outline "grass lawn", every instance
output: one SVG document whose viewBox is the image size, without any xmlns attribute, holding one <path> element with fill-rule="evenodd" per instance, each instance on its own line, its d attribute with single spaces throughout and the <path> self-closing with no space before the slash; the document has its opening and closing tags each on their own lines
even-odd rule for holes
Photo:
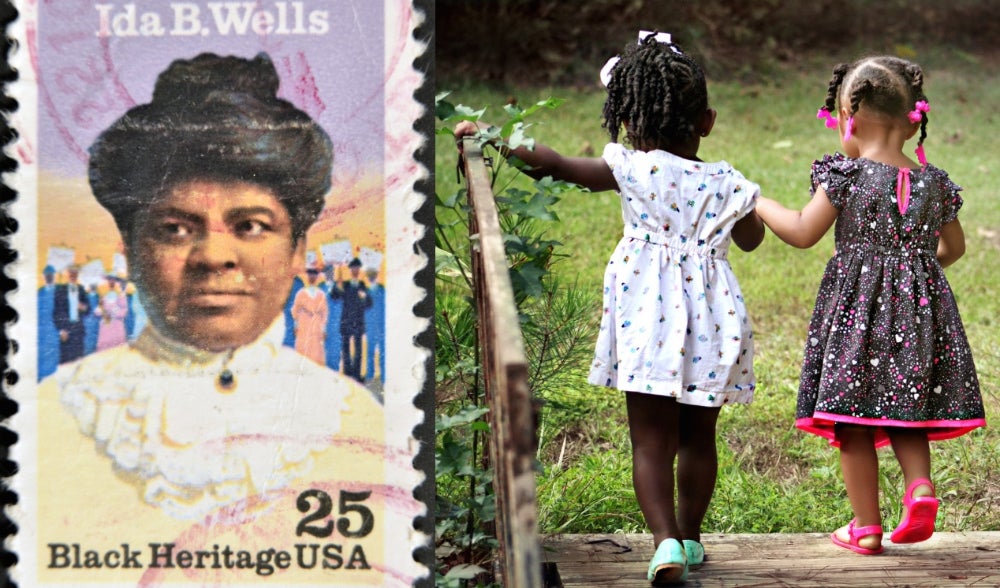
<svg viewBox="0 0 1000 588">
<path fill-rule="evenodd" d="M 833 247 L 832 231 L 811 250 L 794 250 L 769 233 L 760 249 L 749 254 L 732 247 L 730 259 L 743 290 L 755 329 L 757 394 L 752 405 L 724 408 L 719 425 L 720 473 L 704 532 L 827 532 L 849 521 L 851 513 L 840 478 L 837 452 L 819 438 L 794 429 L 793 422 L 802 347 L 816 289 Z M 989 179 L 998 153 L 1000 80 L 995 60 L 939 53 L 916 57 L 927 69 L 925 89 L 932 107 L 925 146 L 931 162 L 946 170 L 964 190 L 965 205 L 960 214 L 967 238 L 967 254 L 946 272 L 956 294 L 976 361 L 990 426 L 960 438 L 932 444 L 933 476 L 943 501 L 938 528 L 949 531 L 1000 530 L 1000 394 L 1000 339 L 996 333 L 1000 316 L 1000 203 Z M 630 449 L 622 393 L 585 383 L 586 365 L 580 365 L 567 385 L 549 395 L 550 407 L 542 414 L 538 502 L 540 530 L 545 533 L 646 532 L 632 489 Z M 707 161 L 725 159 L 762 187 L 763 194 L 799 209 L 808 199 L 809 166 L 814 159 L 839 148 L 838 136 L 813 117 L 824 98 L 830 65 L 821 60 L 773 73 L 766 85 L 709 80 L 711 100 L 719 115 L 714 131 L 702 144 L 700 157 Z M 490 105 L 485 121 L 513 96 L 524 106 L 552 96 L 567 100 L 563 106 L 538 116 L 529 134 L 568 155 L 599 155 L 608 138 L 599 121 L 603 96 L 600 88 L 495 88 L 438 82 L 439 90 L 451 90 L 450 101 L 477 108 Z M 595 337 L 603 268 L 623 229 L 616 193 L 568 193 L 556 207 L 560 220 L 549 229 L 568 255 L 556 272 L 594 292 L 593 327 Z M 881 452 L 885 525 L 891 529 L 900 518 L 902 477 L 890 450 Z M 452 140 L 437 138 L 436 173 L 439 194 L 454 191 L 456 155 Z"/>
</svg>

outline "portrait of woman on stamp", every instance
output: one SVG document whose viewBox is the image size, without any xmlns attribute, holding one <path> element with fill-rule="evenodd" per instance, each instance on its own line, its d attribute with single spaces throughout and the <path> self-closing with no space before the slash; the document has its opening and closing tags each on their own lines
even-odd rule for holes
<svg viewBox="0 0 1000 588">
<path fill-rule="evenodd" d="M 380 532 L 371 525 L 385 507 L 384 414 L 377 397 L 353 379 L 284 346 L 284 309 L 295 277 L 306 272 L 305 234 L 323 209 L 330 190 L 334 148 L 326 132 L 309 115 L 278 95 L 279 76 L 266 53 L 249 59 L 208 54 L 174 61 L 157 79 L 151 102 L 133 107 L 101 133 L 90 148 L 88 175 L 94 198 L 111 214 L 122 238 L 130 276 L 142 300 L 148 323 L 135 340 L 62 365 L 39 385 L 39 405 L 47 421 L 39 436 L 41 455 L 56 456 L 40 468 L 41 552 L 55 570 L 75 564 L 74 549 L 124 549 L 125 542 L 138 549 L 148 573 L 167 574 L 177 550 L 219 550 L 228 535 L 239 535 L 241 547 L 284 550 L 300 559 L 288 573 L 316 568 L 365 570 L 369 561 L 382 561 Z M 324 535 L 302 521 L 314 497 L 348 503 L 339 534 L 312 550 L 313 567 L 308 567 L 310 535 Z M 106 540 L 94 546 L 95 527 L 106 526 Z M 151 548 L 150 536 L 171 548 Z"/>
</svg>

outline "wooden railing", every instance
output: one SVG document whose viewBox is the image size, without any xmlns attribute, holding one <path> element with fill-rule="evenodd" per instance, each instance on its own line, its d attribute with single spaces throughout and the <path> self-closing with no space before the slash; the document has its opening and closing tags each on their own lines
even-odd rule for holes
<svg viewBox="0 0 1000 588">
<path fill-rule="evenodd" d="M 473 241 L 472 266 L 475 296 L 479 320 L 479 338 L 483 376 L 490 415 L 491 434 L 489 455 L 494 471 L 494 486 L 497 504 L 496 533 L 500 546 L 500 574 L 507 588 L 538 588 L 542 586 L 541 575 L 542 563 L 537 528 L 537 514 L 534 466 L 537 446 L 536 411 L 528 386 L 527 367 L 516 305 L 507 265 L 498 215 L 487 167 L 489 160 L 472 140 L 466 139 L 464 145 L 464 161 L 469 203 L 473 211 L 470 215 L 470 235 Z"/>
</svg>

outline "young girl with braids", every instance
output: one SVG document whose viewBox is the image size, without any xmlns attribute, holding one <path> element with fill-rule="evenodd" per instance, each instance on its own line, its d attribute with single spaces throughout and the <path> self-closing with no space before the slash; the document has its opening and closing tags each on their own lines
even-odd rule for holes
<svg viewBox="0 0 1000 588">
<path fill-rule="evenodd" d="M 873 57 L 835 67 L 825 104 L 817 115 L 839 131 L 844 154 L 827 155 L 812 165 L 812 200 L 800 211 L 789 210 L 772 200 L 761 198 L 757 210 L 770 229 L 788 244 L 805 249 L 815 244 L 835 222 L 836 250 L 823 275 L 809 328 L 799 389 L 796 426 L 824 437 L 840 449 L 841 470 L 854 518 L 830 536 L 834 544 L 867 555 L 883 552 L 876 448 L 890 443 L 905 477 L 904 517 L 889 538 L 894 543 L 914 543 L 928 539 L 934 531 L 939 502 L 930 475 L 929 441 L 957 437 L 985 424 L 984 411 L 973 361 L 953 294 L 942 269 L 964 255 L 964 234 L 957 215 L 963 201 L 946 172 L 926 162 L 923 146 L 930 105 L 923 88 L 922 68 L 896 57 Z M 915 162 L 903 152 L 903 145 L 919 131 Z"/>
<path fill-rule="evenodd" d="M 633 458 L 633 481 L 637 499 L 656 546 L 647 577 L 656 585 L 684 581 L 689 568 L 703 563 L 700 529 L 714 489 L 717 473 L 715 424 L 722 404 L 750 403 L 755 389 L 752 334 L 741 291 L 726 256 L 731 240 L 746 252 L 755 249 L 764 237 L 764 226 L 753 210 L 760 189 L 725 161 L 703 162 L 698 156 L 699 142 L 712 131 L 717 112 L 710 108 L 703 69 L 664 34 L 640 34 L 639 44 L 631 44 L 620 58 L 613 58 L 602 73 L 608 92 L 602 115 L 611 139 L 600 158 L 566 157 L 538 143 L 533 150 L 518 148 L 508 152 L 529 166 L 524 172 L 534 177 L 552 176 L 598 191 L 617 190 L 620 194 L 625 230 L 605 270 L 603 313 L 589 382 L 625 391 Z M 456 126 L 455 136 L 476 134 L 478 126 L 467 121 Z M 630 147 L 617 143 L 622 128 Z M 677 499 L 675 504 L 675 459 Z"/>
</svg>

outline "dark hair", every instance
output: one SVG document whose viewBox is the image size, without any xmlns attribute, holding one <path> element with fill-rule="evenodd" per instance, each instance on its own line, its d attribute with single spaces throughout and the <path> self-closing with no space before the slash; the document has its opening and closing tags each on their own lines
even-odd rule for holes
<svg viewBox="0 0 1000 588">
<path fill-rule="evenodd" d="M 103 132 L 90 148 L 89 181 L 96 200 L 110 212 L 123 235 L 131 235 L 135 216 L 160 194 L 182 182 L 195 179 L 250 182 L 271 190 L 289 213 L 295 242 L 302 238 L 323 209 L 325 197 L 330 188 L 333 156 L 332 144 L 327 134 L 310 116 L 277 95 L 280 81 L 271 60 L 264 52 L 251 59 L 205 53 L 189 60 L 175 60 L 157 79 L 151 103 L 133 107 Z"/>
<path fill-rule="evenodd" d="M 627 46 L 618 63 L 612 68 L 607 90 L 608 94 L 603 110 L 604 126 L 609 132 L 612 140 L 617 142 L 620 129 L 624 123 L 628 123 L 626 138 L 634 147 L 646 142 L 661 145 L 671 141 L 688 139 L 697 133 L 696 123 L 708 108 L 708 96 L 704 72 L 696 61 L 681 51 L 677 44 L 656 42 L 655 34 L 650 34 L 638 44 L 632 43 Z"/>
<path fill-rule="evenodd" d="M 838 97 L 851 116 L 862 107 L 891 117 L 906 117 L 915 107 L 915 102 L 927 100 L 923 90 L 923 73 L 920 66 L 904 59 L 892 56 L 875 56 L 861 59 L 851 64 L 841 63 L 835 67 L 829 84 L 825 104 L 820 108 L 835 113 Z M 918 144 L 922 145 L 926 137 L 927 113 L 921 111 L 921 123 Z"/>
</svg>

